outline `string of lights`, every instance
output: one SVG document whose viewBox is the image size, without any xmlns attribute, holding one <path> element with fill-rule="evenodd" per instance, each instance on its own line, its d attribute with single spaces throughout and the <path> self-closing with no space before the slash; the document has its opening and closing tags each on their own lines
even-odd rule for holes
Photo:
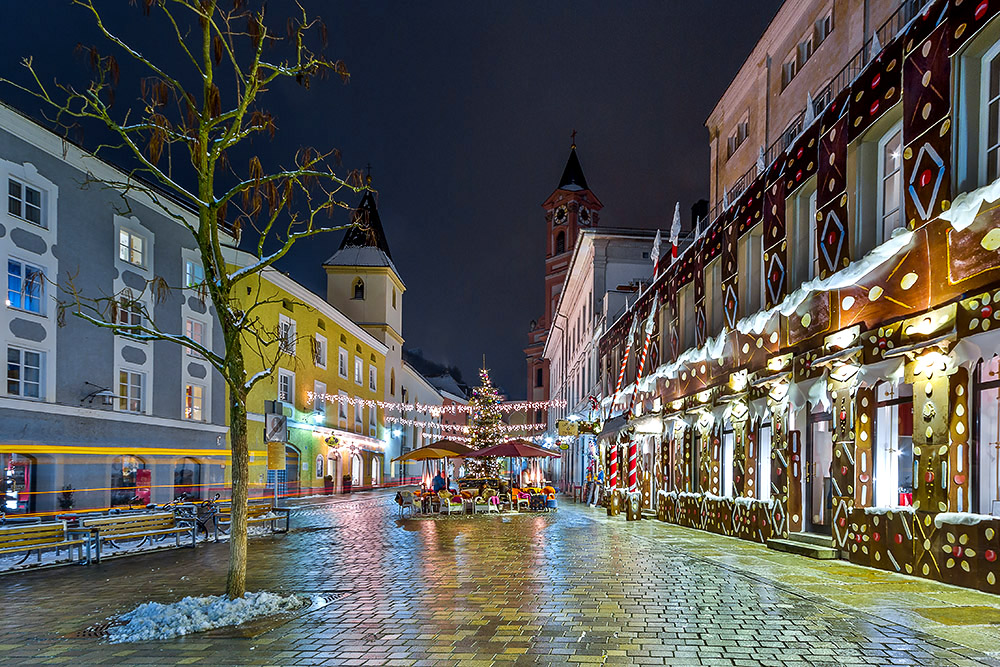
<svg viewBox="0 0 1000 667">
<path fill-rule="evenodd" d="M 472 414 L 477 409 L 472 405 L 455 404 L 445 405 L 431 405 L 420 403 L 405 403 L 375 400 L 336 394 L 318 394 L 314 392 L 307 392 L 309 402 L 315 402 L 317 399 L 329 403 L 343 403 L 370 408 L 375 407 L 388 411 L 401 412 L 420 412 L 429 414 L 436 417 L 445 414 Z M 539 410 L 546 410 L 566 407 L 566 401 L 561 399 L 555 399 L 546 401 L 521 401 L 498 403 L 495 407 L 504 413 Z"/>
<path fill-rule="evenodd" d="M 413 420 L 400 417 L 388 416 L 384 418 L 385 424 L 398 424 L 418 427 L 432 430 L 451 431 L 467 433 L 471 432 L 471 427 L 466 425 L 444 424 L 435 422 L 420 420 Z M 496 429 L 503 432 L 511 432 L 525 430 L 542 430 L 548 427 L 546 423 L 534 423 L 532 424 L 497 424 Z"/>
</svg>

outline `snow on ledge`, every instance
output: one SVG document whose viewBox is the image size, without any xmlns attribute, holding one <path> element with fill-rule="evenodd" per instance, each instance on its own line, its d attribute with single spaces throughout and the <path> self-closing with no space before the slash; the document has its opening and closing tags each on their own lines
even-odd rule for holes
<svg viewBox="0 0 1000 667">
<path fill-rule="evenodd" d="M 992 521 L 995 517 L 988 515 L 965 513 L 940 513 L 935 516 L 934 521 L 935 527 L 939 529 L 944 525 L 976 525 L 983 521 Z"/>
<path fill-rule="evenodd" d="M 224 596 L 186 597 L 179 601 L 168 604 L 153 602 L 144 603 L 115 619 L 121 624 L 113 624 L 109 629 L 109 642 L 114 643 L 127 643 L 171 638 L 221 627 L 237 625 L 256 618 L 317 608 L 325 603 L 323 598 L 292 595 L 285 596 L 262 591 L 247 594 L 242 598 L 231 600 Z"/>
<path fill-rule="evenodd" d="M 863 507 L 865 515 L 876 515 L 880 516 L 885 515 L 891 512 L 915 514 L 915 508 L 911 506 L 898 506 L 894 507 Z"/>
</svg>

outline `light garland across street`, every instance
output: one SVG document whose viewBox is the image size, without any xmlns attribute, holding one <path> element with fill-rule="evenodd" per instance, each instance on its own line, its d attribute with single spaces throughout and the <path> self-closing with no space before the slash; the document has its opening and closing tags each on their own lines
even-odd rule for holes
<svg viewBox="0 0 1000 667">
<path fill-rule="evenodd" d="M 445 431 L 452 431 L 469 433 L 471 429 L 466 425 L 445 424 L 421 420 L 413 420 L 399 417 L 387 416 L 384 420 L 386 424 L 399 424 L 420 427 L 428 429 L 437 429 Z M 497 429 L 504 432 L 510 432 L 522 430 L 539 430 L 547 428 L 547 423 L 535 423 L 531 424 L 501 424 L 497 425 Z"/>
<path fill-rule="evenodd" d="M 431 405 L 419 403 L 404 403 L 374 400 L 335 394 L 318 394 L 314 392 L 307 392 L 307 397 L 310 402 L 315 402 L 318 398 L 328 403 L 342 403 L 371 408 L 376 407 L 388 411 L 407 412 L 411 411 L 427 413 L 436 416 L 443 414 L 471 414 L 474 410 L 474 406 L 461 404 L 439 405 Z M 551 408 L 562 408 L 566 406 L 566 401 L 561 399 L 554 399 L 547 401 L 522 401 L 499 403 L 496 407 L 502 412 L 506 413 L 535 410 L 547 410 Z"/>
</svg>

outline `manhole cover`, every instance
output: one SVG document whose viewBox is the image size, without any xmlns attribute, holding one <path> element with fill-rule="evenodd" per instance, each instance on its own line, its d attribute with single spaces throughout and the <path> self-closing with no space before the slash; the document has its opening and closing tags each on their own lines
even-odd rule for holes
<svg viewBox="0 0 1000 667">
<path fill-rule="evenodd" d="M 82 630 L 77 631 L 64 635 L 65 638 L 102 638 L 107 636 L 111 627 L 122 625 L 120 621 L 114 619 L 101 622 L 90 626 Z"/>
</svg>

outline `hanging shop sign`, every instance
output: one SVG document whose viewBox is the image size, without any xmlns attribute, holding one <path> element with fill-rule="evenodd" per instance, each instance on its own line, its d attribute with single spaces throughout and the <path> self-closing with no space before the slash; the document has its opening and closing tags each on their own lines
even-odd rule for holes
<svg viewBox="0 0 1000 667">
<path fill-rule="evenodd" d="M 566 420 L 559 420 L 557 423 L 557 427 L 558 435 L 562 437 L 578 435 L 578 431 L 577 422 Z"/>
</svg>

